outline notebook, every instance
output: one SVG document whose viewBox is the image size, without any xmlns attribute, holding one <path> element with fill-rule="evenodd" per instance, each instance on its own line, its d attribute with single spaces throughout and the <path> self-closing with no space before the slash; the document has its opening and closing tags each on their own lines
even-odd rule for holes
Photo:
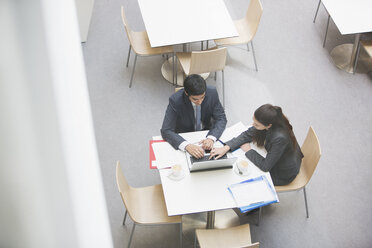
<svg viewBox="0 0 372 248">
<path fill-rule="evenodd" d="M 190 172 L 201 171 L 212 170 L 223 169 L 232 168 L 237 158 L 236 157 L 232 158 L 227 158 L 226 154 L 222 157 L 216 160 L 214 159 L 209 160 L 210 153 L 205 153 L 205 156 L 200 159 L 197 159 L 191 156 L 190 154 L 186 153 L 187 161 L 189 168 Z"/>
</svg>

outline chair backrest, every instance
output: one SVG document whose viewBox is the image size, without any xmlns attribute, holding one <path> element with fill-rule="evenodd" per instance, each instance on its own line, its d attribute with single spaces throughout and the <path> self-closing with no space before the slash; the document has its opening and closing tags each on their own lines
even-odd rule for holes
<svg viewBox="0 0 372 248">
<path fill-rule="evenodd" d="M 218 48 L 202 51 L 193 51 L 191 54 L 190 69 L 189 74 L 198 74 L 202 73 L 219 71 L 224 70 L 224 69 L 226 62 L 227 47 L 223 47 L 222 48 Z"/>
<path fill-rule="evenodd" d="M 123 24 L 129 40 L 130 44 L 133 46 L 134 41 L 133 38 L 133 32 L 129 26 L 125 13 L 124 8 L 125 7 L 121 6 L 121 15 Z"/>
<path fill-rule="evenodd" d="M 301 148 L 301 149 L 303 153 L 304 157 L 302 161 L 301 168 L 306 179 L 305 186 L 311 178 L 316 168 L 321 156 L 321 150 L 318 138 L 315 132 L 312 127 L 310 127 L 307 135 Z"/>
<path fill-rule="evenodd" d="M 362 45 L 369 56 L 372 57 L 372 41 L 370 40 L 366 41 L 368 40 L 364 40 L 360 41 L 361 44 Z"/>
<path fill-rule="evenodd" d="M 200 248 L 229 247 L 254 248 L 259 248 L 259 242 L 254 243 L 252 244 L 249 224 L 244 224 L 242 225 L 236 226 L 223 229 L 196 229 L 196 236 L 199 242 Z"/>
<path fill-rule="evenodd" d="M 252 245 L 241 247 L 244 248 L 259 248 L 259 242 L 258 242 L 251 244 Z"/>
<path fill-rule="evenodd" d="M 249 28 L 249 31 L 252 37 L 254 36 L 257 31 L 261 17 L 263 12 L 263 8 L 261 3 L 260 0 L 251 0 L 246 13 L 244 20 L 246 27 Z"/>
<path fill-rule="evenodd" d="M 121 169 L 120 163 L 121 162 L 117 161 L 116 166 L 116 180 L 118 188 L 119 191 L 123 202 L 127 211 L 131 218 L 135 221 L 137 219 L 132 215 L 135 213 L 133 203 L 131 203 L 131 198 L 135 195 L 133 191 L 133 189 L 127 182 L 123 173 Z"/>
<path fill-rule="evenodd" d="M 175 87 L 175 92 L 177 92 L 185 87 L 177 87 L 176 89 Z"/>
</svg>

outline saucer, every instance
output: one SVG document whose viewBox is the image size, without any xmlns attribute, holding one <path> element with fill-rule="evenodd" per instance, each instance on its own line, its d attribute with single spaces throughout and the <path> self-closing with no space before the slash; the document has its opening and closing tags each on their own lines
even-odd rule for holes
<svg viewBox="0 0 372 248">
<path fill-rule="evenodd" d="M 242 176 L 246 176 L 250 174 L 250 170 L 249 169 L 245 172 L 242 172 L 242 174 L 240 174 L 238 168 L 237 167 L 239 166 L 235 165 L 234 167 L 234 171 L 237 175 Z"/>
<path fill-rule="evenodd" d="M 183 170 L 182 170 L 179 176 L 177 176 L 177 177 L 173 175 L 172 171 L 170 171 L 169 175 L 168 173 L 168 178 L 172 180 L 177 181 L 182 180 L 185 176 L 185 174 Z"/>
</svg>

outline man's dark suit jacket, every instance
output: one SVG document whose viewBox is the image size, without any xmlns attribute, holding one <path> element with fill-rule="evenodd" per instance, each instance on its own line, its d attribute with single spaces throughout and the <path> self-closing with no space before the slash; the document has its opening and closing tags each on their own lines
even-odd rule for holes
<svg viewBox="0 0 372 248">
<path fill-rule="evenodd" d="M 282 128 L 270 128 L 266 133 L 266 137 L 264 146 L 267 152 L 266 158 L 263 157 L 253 149 L 249 150 L 245 155 L 251 161 L 259 168 L 265 172 L 269 171 L 273 181 L 274 185 L 285 185 L 290 183 L 295 178 L 299 171 L 303 155 L 297 142 L 294 150 L 293 148 L 290 137 Z M 233 151 L 238 148 L 243 144 L 252 142 L 252 135 L 256 128 L 252 127 L 246 131 L 226 143 L 230 148 Z"/>
<path fill-rule="evenodd" d="M 194 109 L 191 102 L 182 89 L 172 95 L 169 99 L 169 103 L 165 115 L 161 131 L 161 136 L 177 150 L 179 146 L 184 140 L 178 133 L 190 132 L 195 131 L 195 118 Z M 224 131 L 227 122 L 224 110 L 219 100 L 216 88 L 212 86 L 207 86 L 205 97 L 201 105 L 201 119 L 204 130 L 210 130 L 207 135 L 212 135 L 218 139 Z"/>
</svg>

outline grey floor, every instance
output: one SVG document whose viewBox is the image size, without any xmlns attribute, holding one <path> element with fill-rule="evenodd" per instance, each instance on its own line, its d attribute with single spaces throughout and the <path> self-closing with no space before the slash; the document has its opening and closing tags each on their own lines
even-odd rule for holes
<svg viewBox="0 0 372 248">
<path fill-rule="evenodd" d="M 276 1 L 262 0 L 264 10 L 259 29 L 254 41 L 259 71 L 255 72 L 251 52 L 244 51 L 245 46 L 230 48 L 225 72 L 226 88 L 226 112 L 229 126 L 240 120 L 250 125 L 253 112 L 260 105 L 268 102 L 281 106 L 293 125 L 298 141 L 302 143 L 310 125 L 314 128 L 319 138 L 322 150 L 322 156 L 317 169 L 307 188 L 308 192 L 310 218 L 306 219 L 302 191 L 279 195 L 281 202 L 264 208 L 262 221 L 259 227 L 251 225 L 252 241 L 259 241 L 262 247 L 372 247 L 371 231 L 372 215 L 370 208 L 372 201 L 371 187 L 372 143 L 372 96 L 372 86 L 371 75 L 365 74 L 352 75 L 335 68 L 329 53 L 336 45 L 353 41 L 353 36 L 342 36 L 331 20 L 326 48 L 321 47 L 325 29 L 327 14 L 322 5 L 316 23 L 312 22 L 318 0 L 300 1 L 292 0 Z M 130 235 L 131 221 L 124 228 L 121 224 L 125 209 L 120 198 L 115 181 L 115 161 L 120 160 L 125 174 L 133 186 L 145 186 L 160 183 L 158 171 L 149 169 L 148 142 L 153 135 L 158 135 L 169 96 L 174 92 L 174 87 L 163 79 L 160 70 L 163 58 L 159 56 L 138 59 L 133 88 L 128 88 L 133 61 L 132 56 L 129 68 L 124 67 L 129 44 L 121 22 L 120 6 L 125 5 L 130 24 L 136 30 L 145 30 L 137 1 L 96 0 L 91 23 L 88 40 L 83 47 L 97 142 L 113 239 L 116 247 L 125 247 Z M 138 227 L 134 235 L 133 247 L 178 247 L 177 226 L 164 226 Z M 233 18 L 242 18 L 247 8 L 249 0 L 227 0 L 226 4 Z M 183 247 L 192 247 L 193 241 L 185 237 Z M 215 83 L 212 77 L 207 80 L 207 84 L 215 84 L 220 87 L 220 76 Z M 242 224 L 250 220 L 242 217 Z M 166 8 L 162 14 L 168 14 Z"/>
</svg>

